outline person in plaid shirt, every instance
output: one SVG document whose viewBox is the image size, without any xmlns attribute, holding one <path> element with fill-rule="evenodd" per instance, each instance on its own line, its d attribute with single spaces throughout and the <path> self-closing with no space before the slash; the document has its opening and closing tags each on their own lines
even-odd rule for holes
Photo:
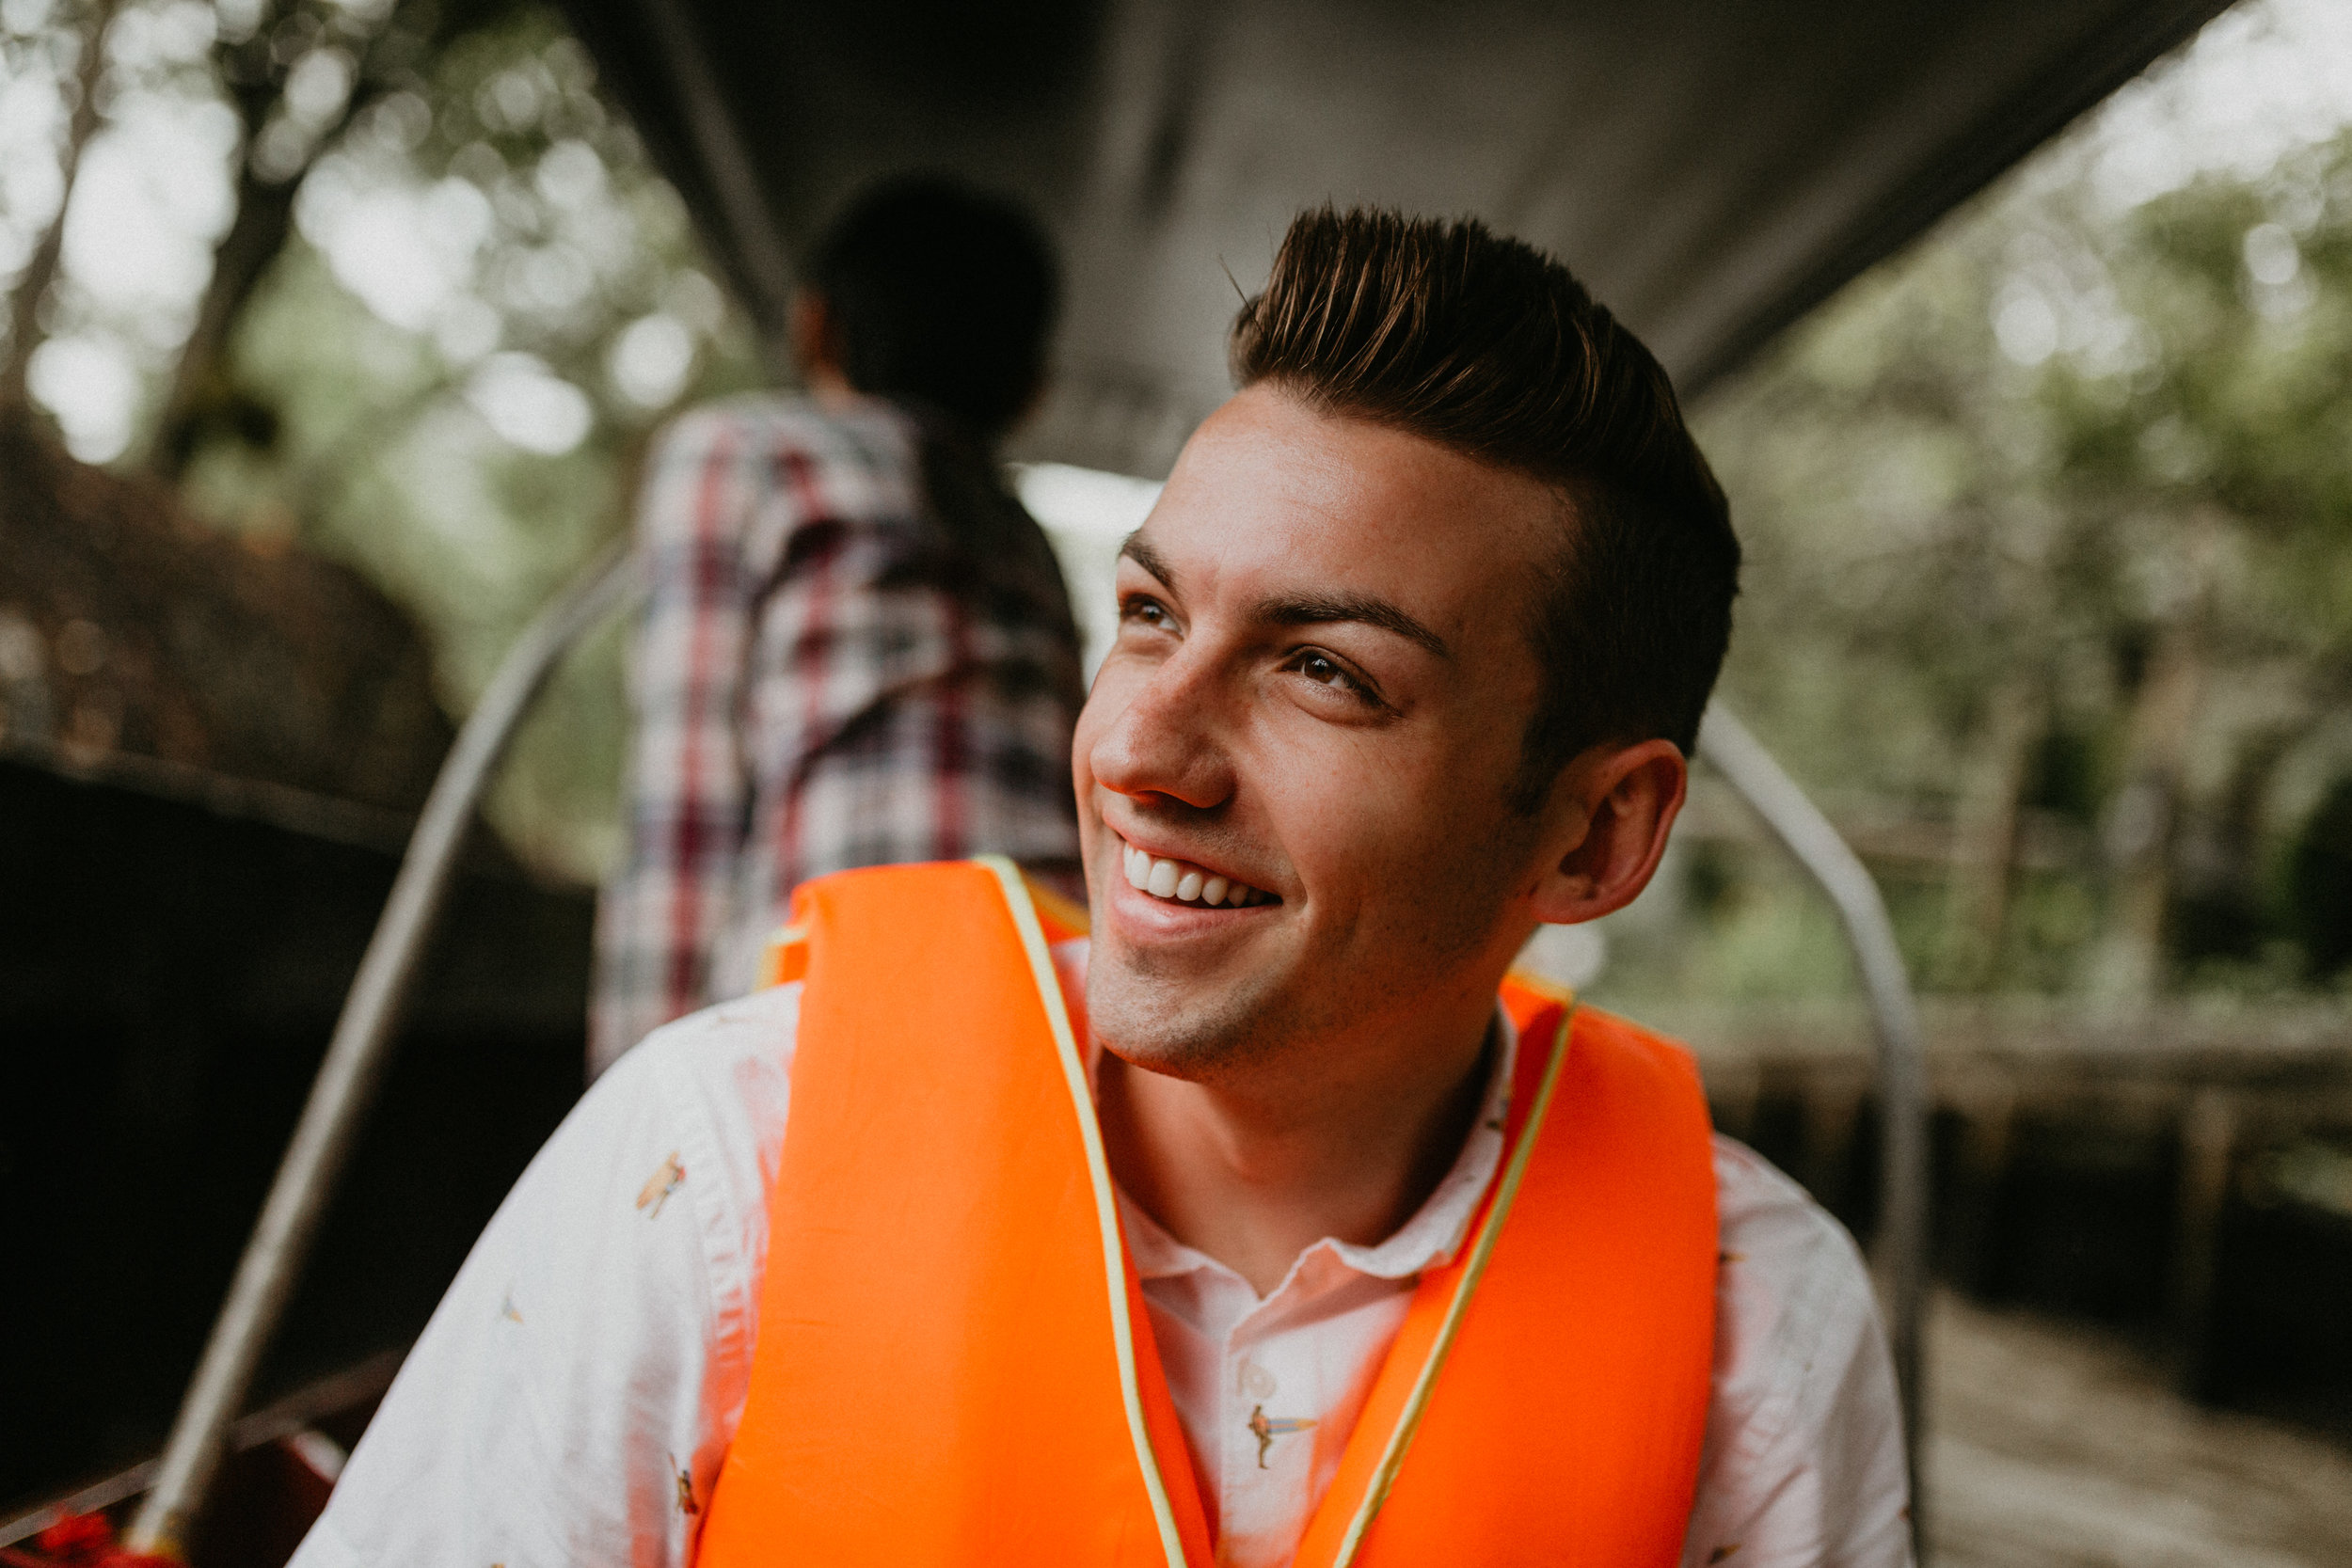
<svg viewBox="0 0 2352 1568">
<path fill-rule="evenodd" d="M 650 457 L 636 525 L 652 588 L 628 670 L 634 736 L 627 787 L 628 852 L 600 902 L 589 1069 L 598 1073 L 657 1025 L 752 989 L 761 951 L 799 881 L 846 867 L 997 852 L 1049 871 L 1077 861 L 1069 747 L 1083 692 L 1078 636 L 1059 570 L 1041 531 L 1003 484 L 991 448 L 1036 399 L 1057 289 L 1052 252 L 1029 218 L 1006 203 L 934 179 L 883 185 L 856 202 L 818 248 L 793 325 L 807 396 L 749 396 L 687 414 L 665 431 Z"/>
</svg>

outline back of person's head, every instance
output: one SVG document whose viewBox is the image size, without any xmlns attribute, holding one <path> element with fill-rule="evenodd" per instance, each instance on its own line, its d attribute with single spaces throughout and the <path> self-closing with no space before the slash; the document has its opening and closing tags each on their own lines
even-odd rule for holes
<svg viewBox="0 0 2352 1568">
<path fill-rule="evenodd" d="M 940 176 L 908 176 L 887 181 L 862 193 L 824 234 L 809 261 L 808 281 L 831 313 L 842 373 L 858 391 L 923 404 L 954 416 L 985 440 L 999 436 L 1021 416 L 1042 385 L 1047 345 L 1059 304 L 1059 279 L 1051 243 L 1032 217 L 1013 202 Z"/>
<path fill-rule="evenodd" d="M 1544 691 L 1525 738 L 1518 803 L 1533 810 L 1565 762 L 1592 744 L 1666 737 L 1689 752 L 1727 645 L 1740 553 L 1723 492 L 1688 431 L 1669 378 L 1651 354 L 1552 259 L 1476 222 L 1408 218 L 1392 211 L 1324 207 L 1299 214 L 1284 237 L 1264 292 L 1245 303 L 1232 328 L 1232 357 L 1239 384 L 1267 383 L 1322 411 L 1406 431 L 1470 456 L 1554 483 L 1564 498 L 1560 550 L 1532 596 L 1530 635 L 1544 668 Z"/>
</svg>

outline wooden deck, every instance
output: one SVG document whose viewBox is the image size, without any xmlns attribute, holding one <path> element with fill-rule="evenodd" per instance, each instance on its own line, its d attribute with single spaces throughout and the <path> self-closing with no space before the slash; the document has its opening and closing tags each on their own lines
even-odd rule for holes
<svg viewBox="0 0 2352 1568">
<path fill-rule="evenodd" d="M 2296 1428 L 2198 1406 L 2174 1393 L 2168 1370 L 2120 1336 L 2020 1313 L 1989 1311 L 1946 1292 L 1931 1318 L 1928 1519 L 1934 1568 L 2344 1568 L 2352 1563 L 2352 1449 Z"/>
</svg>

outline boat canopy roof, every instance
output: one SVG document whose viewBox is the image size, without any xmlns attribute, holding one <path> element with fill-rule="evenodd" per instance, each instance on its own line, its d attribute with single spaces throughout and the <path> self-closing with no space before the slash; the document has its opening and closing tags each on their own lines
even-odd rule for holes
<svg viewBox="0 0 2352 1568">
<path fill-rule="evenodd" d="M 2214 0 L 1040 0 L 1022 6 L 946 0 L 564 0 L 568 13 L 771 345 L 781 341 L 796 257 L 851 192 L 875 176 L 911 168 L 948 169 L 1031 201 L 1063 244 L 1071 280 L 1051 398 L 1024 452 L 1141 474 L 1163 473 L 1184 436 L 1229 390 L 1222 339 L 1242 288 L 1255 287 L 1292 213 L 1325 199 L 1476 215 L 1557 253 L 1659 353 L 1688 395 L 1736 366 L 1781 327 L 1929 225 L 2222 8 Z"/>
</svg>

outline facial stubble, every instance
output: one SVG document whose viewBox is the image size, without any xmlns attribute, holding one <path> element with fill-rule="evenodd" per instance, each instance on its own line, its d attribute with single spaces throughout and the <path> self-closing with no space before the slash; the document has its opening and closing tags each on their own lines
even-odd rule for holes
<svg viewBox="0 0 2352 1568">
<path fill-rule="evenodd" d="M 1445 989 L 1445 976 L 1491 942 L 1499 911 L 1524 857 L 1525 823 L 1506 818 L 1486 833 L 1447 836 L 1449 844 L 1474 846 L 1403 879 L 1416 891 L 1417 928 L 1395 934 L 1393 959 L 1382 965 L 1346 961 L 1357 927 L 1324 931 L 1326 952 L 1300 952 L 1295 944 L 1212 979 L 1163 956 L 1098 942 L 1087 975 L 1089 1027 L 1102 1047 L 1132 1067 L 1209 1085 L 1251 1077 L 1284 1058 L 1298 1059 L 1363 1027 L 1367 1020 L 1406 1016 L 1422 999 Z M 1316 984 L 1315 970 L 1345 972 L 1332 983 Z"/>
</svg>

